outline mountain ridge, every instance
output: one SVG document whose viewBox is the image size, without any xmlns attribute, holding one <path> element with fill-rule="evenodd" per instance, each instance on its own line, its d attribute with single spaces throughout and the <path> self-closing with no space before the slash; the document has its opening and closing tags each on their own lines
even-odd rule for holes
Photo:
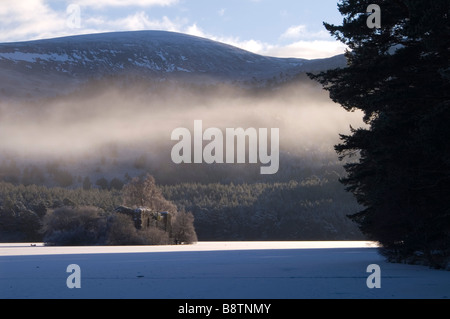
<svg viewBox="0 0 450 319">
<path fill-rule="evenodd" d="M 0 43 L 0 95 L 20 96 L 25 93 L 29 96 L 42 95 L 56 95 L 69 91 L 90 79 L 100 79 L 106 76 L 129 74 L 137 75 L 159 81 L 171 79 L 191 80 L 201 78 L 207 81 L 213 79 L 220 82 L 247 82 L 253 80 L 266 80 L 276 77 L 292 77 L 301 73 L 318 71 L 343 66 L 346 60 L 342 55 L 326 59 L 311 60 L 291 58 L 280 58 L 258 55 L 230 45 L 199 37 L 167 31 L 129 31 L 92 34 L 29 41 L 5 43 Z"/>
</svg>

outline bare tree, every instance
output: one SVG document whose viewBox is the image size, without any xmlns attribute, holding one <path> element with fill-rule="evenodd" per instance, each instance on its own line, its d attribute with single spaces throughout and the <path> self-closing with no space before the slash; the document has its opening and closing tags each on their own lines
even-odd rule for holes
<svg viewBox="0 0 450 319">
<path fill-rule="evenodd" d="M 178 212 L 176 216 L 172 226 L 172 235 L 176 243 L 179 244 L 183 243 L 187 244 L 191 244 L 197 242 L 197 237 L 194 226 L 194 217 L 192 213 Z"/>
<path fill-rule="evenodd" d="M 122 214 L 115 214 L 110 218 L 109 222 L 109 226 L 107 240 L 107 245 L 138 245 L 142 244 L 142 241 L 138 234 L 137 230 L 134 225 L 133 220 L 129 216 Z"/>
<path fill-rule="evenodd" d="M 122 192 L 124 205 L 131 207 L 145 207 L 153 210 L 157 212 L 168 212 L 173 214 L 177 211 L 177 207 L 172 203 L 164 198 L 161 191 L 157 186 L 154 177 L 150 175 L 132 178 L 131 182 L 124 186 Z"/>
</svg>

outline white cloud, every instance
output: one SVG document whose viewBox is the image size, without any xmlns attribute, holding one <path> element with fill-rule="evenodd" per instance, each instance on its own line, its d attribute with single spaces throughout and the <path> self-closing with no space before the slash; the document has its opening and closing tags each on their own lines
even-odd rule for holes
<svg viewBox="0 0 450 319">
<path fill-rule="evenodd" d="M 252 39 L 248 40 L 243 40 L 237 37 L 219 37 L 207 33 L 195 24 L 194 24 L 185 28 L 180 28 L 174 31 L 186 33 L 192 35 L 206 38 L 224 43 L 258 54 L 283 58 L 298 58 L 311 59 L 326 58 L 345 53 L 346 46 L 337 41 L 319 40 L 299 41 L 285 45 L 276 45 L 261 41 Z"/>
<path fill-rule="evenodd" d="M 306 32 L 306 26 L 304 25 L 300 25 L 296 26 L 292 26 L 285 31 L 281 36 L 281 38 L 298 38 L 305 34 Z"/>
<path fill-rule="evenodd" d="M 303 25 L 299 25 L 295 26 L 292 26 L 287 29 L 280 37 L 282 39 L 309 39 L 313 40 L 324 39 L 328 39 L 330 38 L 330 34 L 326 31 L 322 30 L 317 32 L 312 32 L 307 29 L 307 26 Z"/>
<path fill-rule="evenodd" d="M 203 32 L 205 31 L 203 31 L 195 24 L 192 25 L 187 27 L 184 31 L 180 30 L 178 30 L 178 32 L 182 32 L 190 35 L 207 38 L 212 38 Z"/>
<path fill-rule="evenodd" d="M 313 59 L 326 58 L 345 53 L 346 46 L 339 42 L 335 41 L 320 41 L 316 40 L 312 41 L 300 41 L 285 45 L 276 45 L 256 40 L 241 40 L 237 38 L 212 38 L 214 40 L 229 44 L 257 54 L 268 56 L 283 58 L 294 58 Z"/>
<path fill-rule="evenodd" d="M 122 30 L 122 31 L 145 30 L 156 30 L 177 31 L 180 29 L 179 24 L 171 20 L 165 16 L 160 19 L 150 19 L 145 12 L 141 11 L 142 12 L 137 12 L 124 18 L 113 20 L 109 19 L 105 19 L 98 24 L 97 27 L 106 27 L 108 30 L 113 31 Z M 92 26 L 94 26 L 94 21 L 86 20 L 86 25 L 92 22 Z"/>
<path fill-rule="evenodd" d="M 283 46 L 274 46 L 266 50 L 262 53 L 266 55 L 275 56 L 284 58 L 288 58 L 292 57 L 299 58 L 311 59 L 324 58 L 330 57 L 341 54 L 345 53 L 346 46 L 340 42 L 334 41 L 315 40 L 313 41 L 300 41 Z"/>
<path fill-rule="evenodd" d="M 88 0 L 72 0 L 71 3 L 77 4 L 81 6 L 88 7 L 100 8 L 107 7 L 123 7 L 138 6 L 142 7 L 159 6 L 169 6 L 178 3 L 178 0 L 126 0 L 128 1 L 120 0 L 94 0 L 96 1 Z"/>
<path fill-rule="evenodd" d="M 253 39 L 247 40 L 243 40 L 237 37 L 220 37 L 209 34 L 195 24 L 194 24 L 185 28 L 181 28 L 175 31 L 206 38 L 224 43 L 258 54 L 283 58 L 298 58 L 311 59 L 326 58 L 345 53 L 346 46 L 339 41 L 327 40 L 303 40 L 285 45 L 273 44 Z"/>
<path fill-rule="evenodd" d="M 2 4 L 0 7 L 0 40 L 3 41 L 23 40 L 33 39 L 41 37 L 52 36 L 56 34 L 61 30 L 66 29 L 66 15 L 54 11 L 43 0 L 29 0 L 27 1 L 8 1 L 8 5 Z"/>
<path fill-rule="evenodd" d="M 194 24 L 185 28 L 181 28 L 178 32 L 186 33 L 187 34 L 196 36 L 210 39 L 216 41 L 234 46 L 254 53 L 260 53 L 273 47 L 268 44 L 261 41 L 250 39 L 252 40 L 242 40 L 237 37 L 221 37 L 212 35 L 205 32 L 195 24 Z"/>
<path fill-rule="evenodd" d="M 96 12 L 87 15 L 82 9 L 78 28 L 71 27 L 71 21 L 70 12 L 53 10 L 44 0 L 28 0 L 11 2 L 4 6 L 0 6 L 0 42 L 21 41 L 64 36 L 115 31 L 126 31 L 154 29 L 172 31 L 182 31 L 182 26 L 188 22 L 180 19 L 173 21 L 164 16 L 160 19 L 150 19 L 148 15 L 143 11 L 136 12 L 122 18 L 112 19 L 101 15 Z M 150 3 L 150 1 L 134 1 L 137 3 Z M 5 0 L 0 0 L 0 3 Z M 153 0 L 152 3 L 157 3 Z"/>
</svg>

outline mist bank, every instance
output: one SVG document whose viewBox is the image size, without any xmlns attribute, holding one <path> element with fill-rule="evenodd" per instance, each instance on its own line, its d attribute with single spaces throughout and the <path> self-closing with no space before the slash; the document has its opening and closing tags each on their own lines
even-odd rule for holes
<svg viewBox="0 0 450 319">
<path fill-rule="evenodd" d="M 106 79 L 93 81 L 71 94 L 56 98 L 1 102 L 0 107 L 0 151 L 4 161 L 14 161 L 18 166 L 29 165 L 43 166 L 57 162 L 60 167 L 80 176 L 106 175 L 110 177 L 136 174 L 140 171 L 147 171 L 175 182 L 179 175 L 182 182 L 188 168 L 195 175 L 217 175 L 219 179 L 232 176 L 248 176 L 258 172 L 261 164 L 176 164 L 172 161 L 171 152 L 176 143 L 171 139 L 172 131 L 181 127 L 194 131 L 195 121 L 201 120 L 205 128 L 216 128 L 224 131 L 228 128 L 256 128 L 279 129 L 279 171 L 268 179 L 284 178 L 292 168 L 304 169 L 337 164 L 337 157 L 332 147 L 339 142 L 339 134 L 349 133 L 350 125 L 357 127 L 362 125 L 361 114 L 347 112 L 329 99 L 328 94 L 312 81 L 301 77 L 295 80 L 275 85 L 245 87 L 229 83 L 191 84 L 184 82 L 131 81 Z"/>
</svg>

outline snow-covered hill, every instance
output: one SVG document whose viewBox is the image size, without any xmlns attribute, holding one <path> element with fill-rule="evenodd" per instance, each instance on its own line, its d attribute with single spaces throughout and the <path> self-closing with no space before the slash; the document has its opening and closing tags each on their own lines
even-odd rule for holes
<svg viewBox="0 0 450 319">
<path fill-rule="evenodd" d="M 180 80 L 209 80 L 242 82 L 292 76 L 301 73 L 328 69 L 343 65 L 345 61 L 343 55 L 321 60 L 285 59 L 262 56 L 228 45 L 203 38 L 177 33 L 161 31 L 135 31 L 85 35 L 35 41 L 0 44 L 0 95 L 13 97 L 43 95 L 53 95 L 73 90 L 73 88 L 89 79 L 100 79 L 107 76 L 136 75 L 155 80 L 175 79 Z"/>
</svg>

